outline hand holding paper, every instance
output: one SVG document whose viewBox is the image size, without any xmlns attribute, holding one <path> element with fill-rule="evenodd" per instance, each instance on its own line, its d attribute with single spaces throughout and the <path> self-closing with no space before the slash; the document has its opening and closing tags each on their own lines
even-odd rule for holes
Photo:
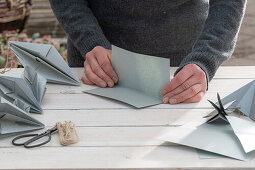
<svg viewBox="0 0 255 170">
<path fill-rule="evenodd" d="M 139 54 L 135 53 L 113 46 L 112 49 L 112 64 L 119 78 L 118 84 L 113 88 L 100 88 L 89 90 L 83 92 L 88 93 L 110 98 L 124 102 L 134 106 L 138 108 L 154 105 L 162 103 L 162 98 L 161 91 L 165 84 L 169 82 L 170 76 L 170 60 L 165 58 L 156 57 Z"/>
<path fill-rule="evenodd" d="M 184 66 L 172 80 L 167 84 L 165 86 L 162 90 L 163 98 L 163 102 L 166 103 L 174 104 L 181 103 L 190 103 L 199 102 L 203 97 L 206 92 L 207 86 L 206 74 L 205 73 L 200 67 L 195 64 L 189 64 L 185 66 Z"/>
<path fill-rule="evenodd" d="M 100 46 L 97 46 L 91 51 L 86 54 L 86 59 L 84 63 L 84 74 L 82 78 L 83 82 L 86 84 L 91 85 L 95 84 L 100 87 L 104 87 L 108 86 L 109 87 L 113 87 L 115 82 L 116 84 L 118 81 L 118 77 L 114 70 L 113 71 L 112 62 L 112 54 L 111 50 L 108 50 Z"/>
</svg>

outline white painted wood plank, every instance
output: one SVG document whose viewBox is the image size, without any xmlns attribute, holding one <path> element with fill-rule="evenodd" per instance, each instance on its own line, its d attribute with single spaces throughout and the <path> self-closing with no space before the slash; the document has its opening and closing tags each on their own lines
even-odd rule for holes
<svg viewBox="0 0 255 170">
<path fill-rule="evenodd" d="M 39 133 L 44 131 L 49 128 L 53 127 L 57 121 L 63 122 L 66 120 L 72 120 L 76 124 L 78 133 L 80 137 L 80 142 L 76 146 L 137 146 L 158 145 L 163 143 L 157 139 L 160 134 L 170 130 L 178 125 L 183 125 L 191 122 L 192 121 L 205 121 L 204 116 L 211 112 L 211 110 L 196 109 L 188 110 L 181 109 L 175 110 L 162 110 L 158 113 L 156 109 L 146 110 L 130 110 L 126 109 L 122 111 L 116 110 L 60 110 L 56 111 L 50 110 L 46 111 L 45 115 L 34 114 L 34 117 L 45 124 L 47 128 L 33 133 Z M 11 147 L 11 141 L 13 137 L 1 139 L 0 147 Z M 47 146 L 59 146 L 58 141 L 58 135 L 53 135 L 52 142 Z"/>
<path fill-rule="evenodd" d="M 61 110 L 93 109 L 123 109 L 127 108 L 130 109 L 134 109 L 134 107 L 118 101 L 102 97 L 84 93 L 85 94 L 46 94 L 43 100 L 42 104 L 42 108 L 45 110 L 53 109 L 56 110 L 63 109 Z M 185 109 L 206 108 L 212 108 L 211 104 L 206 100 L 208 99 L 213 101 L 217 101 L 217 97 L 215 92 L 212 93 L 208 92 L 204 97 L 201 102 L 197 103 L 181 104 L 172 105 L 168 104 L 162 104 L 149 107 L 145 108 L 146 109 L 174 109 L 178 108 Z M 230 92 L 228 93 L 219 93 L 222 98 L 229 94 L 230 94 Z"/>
<path fill-rule="evenodd" d="M 221 66 L 217 71 L 214 77 L 215 78 L 228 78 L 226 79 L 233 78 L 231 79 L 240 78 L 244 78 L 255 79 L 255 66 Z M 72 68 L 73 72 L 79 77 L 81 77 L 83 73 L 83 68 Z M 170 70 L 171 76 L 176 71 L 177 67 L 171 67 Z"/>
<path fill-rule="evenodd" d="M 236 67 L 231 67 L 223 66 L 225 67 L 220 67 L 220 68 L 215 76 L 215 78 L 210 82 L 209 87 L 209 92 L 230 92 L 235 90 L 239 88 L 249 82 L 253 79 L 255 79 L 255 66 Z M 82 93 L 82 91 L 92 89 L 97 87 L 95 86 L 90 86 L 86 85 L 81 82 L 80 86 L 73 86 L 54 84 L 48 83 L 47 85 L 47 89 L 46 93 L 62 93 L 67 94 L 78 93 Z M 83 73 L 83 68 L 72 68 L 73 71 L 80 79 Z M 20 72 L 23 70 L 19 68 L 20 69 L 13 69 L 9 72 L 16 72 L 16 71 Z M 171 74 L 172 72 L 173 74 L 173 70 L 177 69 L 175 68 L 171 68 Z M 233 78 L 238 80 L 232 80 Z"/>
<path fill-rule="evenodd" d="M 212 111 L 204 108 L 211 108 L 210 104 L 205 99 L 216 101 L 216 92 L 219 88 L 222 98 L 234 89 L 246 84 L 247 79 L 255 79 L 255 66 L 251 67 L 221 67 L 213 80 L 209 91 L 202 102 L 193 104 L 167 105 L 159 105 L 145 109 L 136 109 L 116 101 L 90 95 L 78 94 L 64 94 L 67 93 L 75 93 L 79 92 L 78 88 L 83 88 L 84 84 L 77 88 L 65 86 L 49 85 L 48 93 L 64 93 L 62 94 L 46 94 L 43 104 L 45 110 L 43 115 L 34 115 L 34 117 L 51 127 L 57 121 L 72 120 L 79 126 L 78 129 L 81 133 L 82 140 L 79 144 L 68 147 L 58 147 L 57 136 L 54 136 L 53 142 L 44 148 L 28 150 L 21 147 L 11 147 L 7 138 L 0 142 L 4 148 L 0 148 L 0 168 L 20 168 L 24 169 L 33 168 L 89 168 L 159 168 L 204 168 L 236 168 L 255 167 L 255 161 L 243 162 L 225 158 L 219 159 L 200 160 L 197 156 L 193 149 L 185 147 L 167 146 L 144 146 L 147 145 L 160 145 L 159 141 L 156 140 L 156 136 L 171 125 L 184 124 L 191 120 L 198 119 Z M 80 78 L 84 71 L 80 68 L 75 68 L 74 71 Z M 141 147 L 117 147 L 126 145 L 133 146 L 138 145 Z M 233 82 L 234 79 L 242 79 L 245 81 L 239 80 Z M 19 159 L 24 157 L 29 159 Z M 221 83 L 225 84 L 221 87 Z M 15 160 L 15 165 L 12 161 Z"/>
<path fill-rule="evenodd" d="M 45 124 L 47 128 L 33 133 L 38 133 L 54 126 L 56 122 L 63 122 L 67 120 L 70 120 L 75 123 L 81 140 L 78 146 L 129 146 L 152 145 L 161 144 L 161 142 L 157 140 L 156 136 L 174 126 L 187 124 L 192 121 L 199 121 L 204 120 L 202 117 L 208 114 L 213 110 L 209 109 L 188 109 L 190 110 L 181 109 L 171 110 L 163 109 L 159 111 L 155 109 L 141 110 L 127 109 L 123 110 L 119 110 L 114 110 L 47 110 L 43 115 L 37 114 L 33 114 L 33 117 Z M 0 147 L 11 147 L 11 141 L 12 137 L 1 139 Z M 57 135 L 53 135 L 53 141 L 52 146 L 57 146 Z"/>
<path fill-rule="evenodd" d="M 221 68 L 220 66 L 216 73 L 214 78 L 228 79 L 237 78 L 241 78 L 248 79 L 246 78 L 255 79 L 255 66 L 222 66 Z"/>
<path fill-rule="evenodd" d="M 71 145 L 72 147 L 83 146 L 103 147 L 107 146 L 108 147 L 113 146 L 111 147 L 122 146 L 153 146 L 165 143 L 157 138 L 168 131 L 170 131 L 175 127 L 77 127 L 77 132 L 80 138 L 79 143 Z M 0 147 L 16 147 L 11 144 L 11 142 L 14 137 L 9 137 L 2 139 L 1 138 Z M 58 140 L 59 140 L 58 134 L 52 134 L 52 141 L 45 146 L 61 146 Z M 43 133 L 46 129 L 35 132 L 31 133 Z M 50 126 L 46 128 L 51 128 Z"/>
<path fill-rule="evenodd" d="M 134 127 L 143 126 L 154 126 L 183 125 L 192 121 L 198 120 L 205 116 L 209 114 L 213 109 L 170 109 L 172 110 L 164 109 L 145 109 L 141 110 L 135 109 L 114 109 L 112 110 L 45 110 L 42 115 L 38 114 L 32 114 L 34 118 L 35 118 L 43 123 L 47 126 L 53 126 L 57 122 L 63 122 L 67 120 L 73 121 L 77 126 L 84 127 L 125 127 L 130 126 Z"/>
<path fill-rule="evenodd" d="M 243 78 L 248 79 L 246 78 L 253 79 L 255 78 L 255 66 L 221 66 L 217 71 L 214 77 L 215 79 L 222 78 L 220 79 L 225 78 L 229 79 L 230 78 L 234 79 Z M 71 68 L 71 69 L 77 77 L 81 78 L 84 72 L 84 68 L 80 67 L 75 67 L 77 68 Z M 171 77 L 173 75 L 177 68 L 178 67 L 171 67 L 170 70 Z M 22 68 L 12 68 L 11 72 L 12 71 L 15 71 L 22 70 Z M 4 69 L 0 69 L 0 71 L 2 70 Z"/>
<path fill-rule="evenodd" d="M 167 110 L 163 110 L 163 113 L 161 112 L 157 114 L 151 110 L 145 110 L 139 115 L 139 112 L 134 113 L 133 110 L 129 110 L 129 113 L 126 109 L 124 112 L 118 113 L 114 109 L 115 115 L 109 112 L 105 114 L 101 110 L 99 114 L 96 110 L 92 111 L 85 111 L 85 118 L 81 117 L 80 113 L 76 111 L 67 118 L 67 112 L 59 111 L 66 116 L 60 116 L 60 114 L 57 115 L 52 111 L 45 116 L 39 115 L 36 118 L 41 121 L 40 118 L 46 118 L 46 128 L 42 130 L 32 133 L 40 133 L 44 131 L 49 128 L 53 127 L 57 121 L 72 120 L 77 126 L 77 131 L 80 137 L 80 142 L 74 146 L 138 146 L 159 145 L 163 143 L 162 141 L 158 140 L 158 136 L 170 131 L 178 125 L 181 125 L 196 121 L 197 122 L 203 122 L 206 120 L 202 117 L 206 115 L 211 111 L 209 110 L 201 110 L 203 109 L 195 110 L 185 110 L 177 110 L 172 114 Z M 0 147 L 12 147 L 11 143 L 12 137 L 1 139 Z M 58 135 L 53 135 L 52 142 L 46 146 L 60 146 L 58 142 Z M 85 122 L 79 122 L 79 120 L 83 120 L 88 121 L 86 125 Z M 118 118 L 113 121 L 111 119 L 113 116 Z M 102 119 L 98 122 L 94 122 L 98 118 Z M 108 118 L 104 116 L 108 114 Z M 91 116 L 86 118 L 86 115 Z M 96 115 L 90 115 L 94 113 Z M 121 116 L 124 114 L 125 116 Z M 138 115 L 137 117 L 134 116 Z"/>
<path fill-rule="evenodd" d="M 232 92 L 243 86 L 248 83 L 252 81 L 254 79 L 214 79 L 209 83 L 209 87 L 208 91 L 211 92 Z M 99 88 L 93 85 L 86 85 L 82 83 L 81 82 L 80 86 L 72 86 L 53 84 L 47 84 L 47 89 L 46 93 L 56 93 L 67 94 L 84 93 L 81 91 L 97 88 Z"/>
<path fill-rule="evenodd" d="M 255 79 L 214 79 L 209 83 L 209 87 L 208 92 L 213 92 L 215 93 L 220 92 L 218 93 L 225 92 L 229 92 L 231 93 L 245 85 L 254 80 Z"/>
<path fill-rule="evenodd" d="M 48 147 L 29 149 L 25 149 L 21 147 L 13 148 L 1 148 L 0 151 L 1 155 L 0 159 L 1 169 L 19 168 L 26 169 L 51 169 L 56 168 L 60 169 L 73 168 L 82 168 L 86 169 L 97 168 L 157 168 L 159 169 L 163 168 L 172 169 L 180 168 L 184 169 L 199 168 L 205 169 L 220 168 L 255 168 L 255 160 L 247 162 L 227 158 L 211 159 L 199 159 L 197 153 L 192 148 L 171 146 L 151 146 L 149 147 Z"/>
</svg>

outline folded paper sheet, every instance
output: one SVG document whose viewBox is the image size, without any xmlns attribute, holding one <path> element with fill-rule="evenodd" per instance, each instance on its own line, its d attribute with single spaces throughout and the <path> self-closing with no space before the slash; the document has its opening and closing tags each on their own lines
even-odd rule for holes
<svg viewBox="0 0 255 170">
<path fill-rule="evenodd" d="M 246 153 L 243 148 L 241 143 L 239 141 L 230 125 L 225 123 L 223 124 L 213 124 L 203 123 L 203 124 L 193 128 L 189 127 L 177 127 L 165 134 L 159 137 L 159 139 L 170 142 L 187 146 L 199 149 L 218 154 L 233 158 L 240 160 L 248 160 L 255 157 L 255 151 Z"/>
<path fill-rule="evenodd" d="M 227 117 L 226 119 L 227 114 L 221 101 L 219 94 L 217 94 L 218 101 L 219 105 L 219 107 L 214 103 L 212 101 L 208 100 L 212 105 L 215 109 L 217 111 L 216 114 L 212 114 L 215 112 L 213 112 L 203 118 L 212 116 L 208 121 L 207 119 L 207 123 L 216 122 L 214 121 L 220 122 L 218 121 L 228 122 Z"/>
<path fill-rule="evenodd" d="M 119 81 L 117 85 L 113 88 L 99 88 L 83 91 L 86 93 L 102 96 L 118 100 L 131 105 L 138 108 L 154 105 L 162 103 L 162 99 L 161 91 L 164 86 L 170 79 L 170 60 L 165 58 L 156 57 L 134 53 L 114 46 L 112 46 L 112 63 L 115 70 L 119 77 Z"/>
<path fill-rule="evenodd" d="M 46 79 L 39 74 L 33 69 L 30 67 L 26 66 L 24 70 L 24 72 L 16 72 L 16 74 L 11 76 L 5 75 L 0 75 L 0 95 L 12 103 L 16 98 L 17 105 L 20 105 L 20 101 L 25 104 L 30 106 L 31 110 L 31 112 L 38 113 L 42 113 L 41 103 L 45 93 L 46 89 Z"/>
<path fill-rule="evenodd" d="M 62 84 L 73 85 L 79 85 L 79 80 L 72 72 L 69 67 L 55 48 L 54 46 L 46 44 L 29 43 L 23 42 L 18 42 L 10 41 L 9 43 L 10 47 L 14 53 L 16 55 L 23 66 L 29 66 L 33 68 L 50 82 Z"/>
<path fill-rule="evenodd" d="M 44 126 L 43 124 L 32 117 L 31 117 L 29 113 L 25 112 L 25 111 L 18 107 L 14 104 L 11 103 L 2 97 L 0 97 L 0 138 L 6 137 L 8 136 L 15 135 L 19 133 L 35 130 L 44 128 Z"/>
<path fill-rule="evenodd" d="M 251 121 L 252 120 L 247 120 L 232 116 L 226 116 L 235 134 L 238 138 L 241 143 L 244 150 L 247 153 L 252 151 L 255 150 L 255 122 Z"/>
<path fill-rule="evenodd" d="M 253 120 L 255 120 L 255 80 L 252 81 L 229 95 L 222 99 L 222 101 L 223 105 L 224 105 L 232 101 L 233 103 L 226 109 L 230 108 L 237 109 L 247 116 Z"/>
<path fill-rule="evenodd" d="M 221 155 L 215 153 L 204 151 L 205 150 L 196 149 L 198 155 L 200 159 L 211 159 L 224 158 L 224 157 L 225 156 Z"/>
<path fill-rule="evenodd" d="M 189 126 L 177 127 L 173 130 L 171 132 L 167 133 L 160 137 L 161 140 L 167 141 L 179 144 L 196 148 L 202 150 L 230 157 L 241 160 L 248 160 L 255 157 L 255 122 L 253 121 L 255 117 L 255 80 L 249 83 L 221 100 L 219 94 L 217 94 L 218 101 L 216 104 L 210 101 L 209 101 L 213 106 L 216 109 L 208 115 L 209 119 L 204 123 L 198 126 Z M 224 105 L 230 105 L 227 107 L 229 113 L 225 112 Z M 241 116 L 236 110 L 240 111 L 246 116 Z M 209 153 L 205 153 L 208 155 L 206 156 L 199 154 L 203 157 L 208 157 Z"/>
</svg>

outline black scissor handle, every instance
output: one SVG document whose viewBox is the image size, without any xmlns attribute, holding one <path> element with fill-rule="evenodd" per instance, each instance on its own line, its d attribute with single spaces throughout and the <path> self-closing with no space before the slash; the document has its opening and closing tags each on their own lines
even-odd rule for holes
<svg viewBox="0 0 255 170">
<path fill-rule="evenodd" d="M 16 146 L 20 146 L 24 145 L 27 141 L 20 143 L 16 142 L 19 140 L 23 138 L 32 137 L 34 137 L 39 135 L 37 134 L 27 134 L 25 135 L 21 135 L 16 137 L 12 140 L 12 144 Z M 30 138 L 32 139 L 34 138 Z"/>
<path fill-rule="evenodd" d="M 32 148 L 41 146 L 49 142 L 50 142 L 51 138 L 51 134 L 47 132 L 40 134 L 35 136 L 27 141 L 23 144 L 25 148 Z M 32 143 L 44 137 L 47 136 L 48 138 L 47 140 L 39 144 L 31 145 Z"/>
<path fill-rule="evenodd" d="M 30 148 L 37 147 L 41 146 L 51 141 L 51 134 L 58 131 L 57 127 L 55 125 L 53 128 L 49 129 L 43 133 L 39 134 L 29 134 L 21 135 L 16 137 L 12 140 L 12 144 L 16 146 L 20 146 L 22 145 L 26 148 Z M 41 138 L 45 138 L 43 137 L 48 138 L 47 140 L 41 143 L 37 144 L 35 144 L 33 145 L 34 142 L 41 139 Z M 33 137 L 24 142 L 20 143 L 16 142 L 18 140 L 22 138 L 26 138 L 27 137 Z"/>
</svg>

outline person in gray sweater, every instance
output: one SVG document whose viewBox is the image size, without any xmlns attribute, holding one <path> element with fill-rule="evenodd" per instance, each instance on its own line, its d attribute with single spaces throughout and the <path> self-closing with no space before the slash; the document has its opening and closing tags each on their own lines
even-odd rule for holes
<svg viewBox="0 0 255 170">
<path fill-rule="evenodd" d="M 235 45 L 242 20 L 245 10 L 246 0 L 50 0 L 51 6 L 58 20 L 68 36 L 68 61 L 70 66 L 84 66 L 84 74 L 81 80 L 87 84 L 94 84 L 101 87 L 113 87 L 118 81 L 118 77 L 113 68 L 111 62 L 111 44 L 112 44 L 130 51 L 154 56 L 170 58 L 170 66 L 179 66 L 173 79 L 162 88 L 163 102 L 172 104 L 197 102 L 201 100 L 208 88 L 208 83 L 214 76 L 219 66 L 232 55 Z"/>
</svg>

